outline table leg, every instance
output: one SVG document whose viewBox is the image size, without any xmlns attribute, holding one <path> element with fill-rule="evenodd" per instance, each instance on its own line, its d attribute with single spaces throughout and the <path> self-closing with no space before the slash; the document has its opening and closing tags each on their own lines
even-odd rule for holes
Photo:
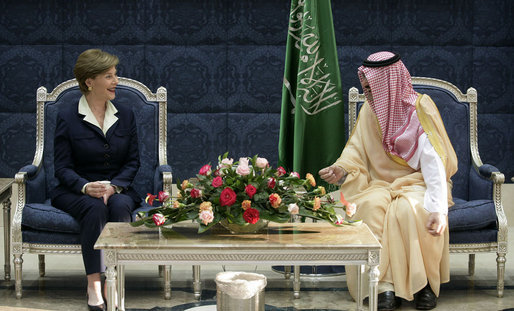
<svg viewBox="0 0 514 311">
<path fill-rule="evenodd" d="M 300 266 L 294 266 L 293 288 L 293 290 L 294 298 L 297 299 L 300 297 Z"/>
<path fill-rule="evenodd" d="M 291 273 L 291 266 L 284 266 L 284 275 L 285 279 L 290 279 Z"/>
<path fill-rule="evenodd" d="M 163 265 L 164 281 L 164 297 L 166 300 L 170 300 L 171 298 L 171 270 L 172 266 L 170 265 L 165 265 L 164 267 Z"/>
<path fill-rule="evenodd" d="M 5 274 L 4 279 L 9 282 L 11 278 L 10 253 L 10 210 L 11 206 L 10 199 L 10 195 L 4 200 L 3 205 L 4 228 L 4 256 L 5 260 L 4 265 L 4 270 Z"/>
<path fill-rule="evenodd" d="M 117 268 L 117 296 L 118 302 L 117 300 L 118 310 L 121 311 L 125 311 L 125 305 L 124 307 L 125 297 L 125 280 L 124 269 L 124 265 L 118 265 Z"/>
<path fill-rule="evenodd" d="M 198 301 L 201 297 L 201 290 L 200 271 L 200 266 L 198 265 L 194 265 L 193 268 L 193 284 L 194 296 Z"/>
<path fill-rule="evenodd" d="M 362 273 L 363 271 L 364 266 L 362 265 L 358 265 L 357 268 L 357 310 L 363 310 L 363 303 L 362 286 L 364 274 Z"/>
<path fill-rule="evenodd" d="M 116 269 L 114 265 L 107 265 L 106 271 L 106 275 L 107 299 L 107 311 L 115 311 L 115 301 L 114 301 L 116 293 Z"/>
<path fill-rule="evenodd" d="M 369 310 L 377 310 L 377 303 L 378 295 L 377 290 L 378 280 L 380 273 L 378 267 L 378 265 L 372 265 L 374 266 L 370 266 L 369 275 Z"/>
</svg>

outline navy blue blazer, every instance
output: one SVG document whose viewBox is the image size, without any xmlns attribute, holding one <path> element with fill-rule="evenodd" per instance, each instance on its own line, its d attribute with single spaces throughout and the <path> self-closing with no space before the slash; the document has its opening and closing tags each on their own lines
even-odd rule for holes
<svg viewBox="0 0 514 311">
<path fill-rule="evenodd" d="M 115 124 L 110 127 L 105 136 L 101 129 L 83 120 L 83 115 L 78 113 L 78 102 L 63 108 L 58 112 L 54 141 L 54 156 L 55 176 L 59 180 L 59 184 L 51 193 L 52 200 L 61 194 L 71 192 L 80 194 L 84 185 L 89 182 L 104 180 L 110 180 L 112 184 L 123 188 L 123 192 L 131 196 L 135 202 L 140 202 L 141 198 L 131 186 L 140 166 L 136 125 L 133 111 L 125 106 L 113 104 L 118 111 L 115 115 L 119 118 Z"/>
</svg>

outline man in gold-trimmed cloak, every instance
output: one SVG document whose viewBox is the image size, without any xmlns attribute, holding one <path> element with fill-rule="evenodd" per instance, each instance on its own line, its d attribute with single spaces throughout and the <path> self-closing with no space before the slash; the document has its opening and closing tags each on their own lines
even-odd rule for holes
<svg viewBox="0 0 514 311">
<path fill-rule="evenodd" d="M 411 76 L 397 53 L 379 52 L 369 56 L 358 70 L 358 75 L 363 88 L 366 100 L 360 111 L 356 125 L 339 159 L 332 165 L 319 171 L 320 177 L 330 183 L 339 184 L 347 200 L 357 204 L 357 211 L 352 219 L 362 219 L 370 228 L 382 245 L 379 268 L 378 303 L 379 310 L 393 310 L 400 305 L 402 299 L 415 300 L 416 308 L 426 310 L 435 308 L 441 284 L 449 281 L 449 238 L 447 224 L 448 207 L 453 205 L 450 178 L 457 170 L 457 159 L 436 106 L 428 95 L 418 94 L 412 87 Z M 357 289 L 356 268 L 347 267 L 347 278 L 350 294 L 355 298 Z M 367 288 L 363 286 L 363 292 L 367 294 Z"/>
</svg>

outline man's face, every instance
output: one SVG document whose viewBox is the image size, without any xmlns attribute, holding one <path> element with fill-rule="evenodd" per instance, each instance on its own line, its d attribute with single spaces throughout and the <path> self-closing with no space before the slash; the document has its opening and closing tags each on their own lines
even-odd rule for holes
<svg viewBox="0 0 514 311">
<path fill-rule="evenodd" d="M 364 76 L 362 80 L 362 84 L 363 90 L 365 95 L 368 100 L 368 102 L 372 102 L 373 100 L 371 89 L 371 88 L 368 81 Z"/>
</svg>

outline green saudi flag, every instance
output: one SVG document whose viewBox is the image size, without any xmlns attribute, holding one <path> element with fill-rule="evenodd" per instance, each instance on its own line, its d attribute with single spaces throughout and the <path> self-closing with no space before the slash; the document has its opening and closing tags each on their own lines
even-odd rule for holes
<svg viewBox="0 0 514 311">
<path fill-rule="evenodd" d="M 279 164 L 289 171 L 297 171 L 303 178 L 307 172 L 313 174 L 319 183 L 318 170 L 334 163 L 340 155 L 345 142 L 344 107 L 332 17 L 330 0 L 292 0 L 289 21 L 282 95 L 281 118 L 279 144 Z"/>
</svg>

